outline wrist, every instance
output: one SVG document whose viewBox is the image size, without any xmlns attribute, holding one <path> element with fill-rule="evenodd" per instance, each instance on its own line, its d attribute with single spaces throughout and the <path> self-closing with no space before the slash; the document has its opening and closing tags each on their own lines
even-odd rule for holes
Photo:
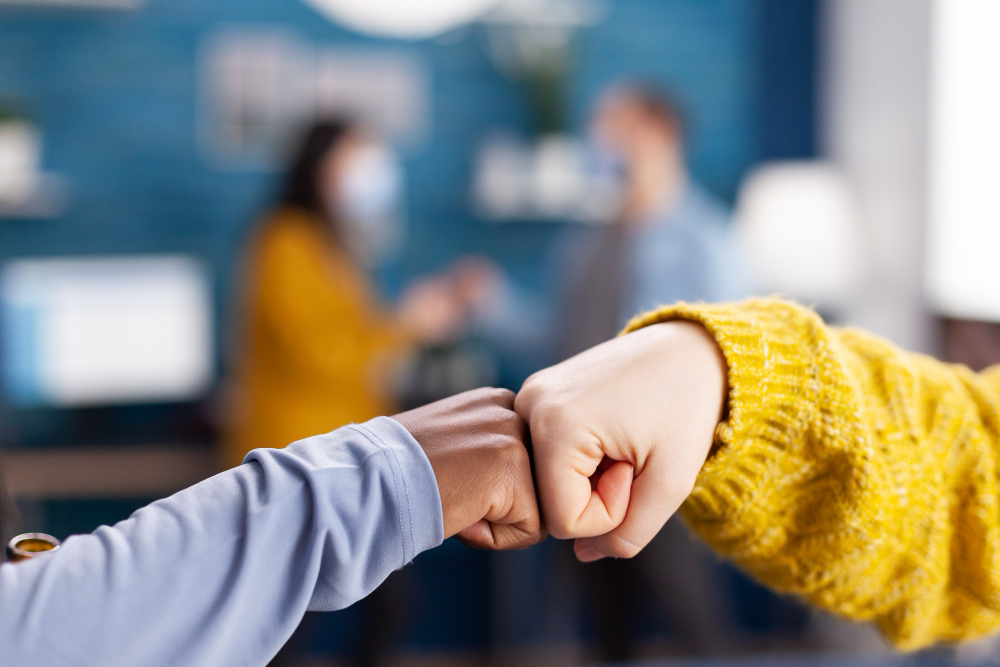
<svg viewBox="0 0 1000 667">
<path fill-rule="evenodd" d="M 690 360 L 693 370 L 700 371 L 696 379 L 718 387 L 720 412 L 728 391 L 728 368 L 725 356 L 716 338 L 700 321 L 677 319 L 652 324 L 644 328 L 656 331 L 662 337 L 670 352 L 680 351 L 680 356 Z"/>
<path fill-rule="evenodd" d="M 445 538 L 455 534 L 468 543 L 489 548 L 514 545 L 538 537 L 538 526 L 531 527 L 532 516 L 537 517 L 525 440 L 527 436 L 524 424 L 513 410 L 514 393 L 503 389 L 484 388 L 467 392 L 396 415 L 395 419 L 410 433 L 423 452 L 436 478 Z M 499 531 L 500 538 L 488 527 L 497 521 L 514 526 Z"/>
<path fill-rule="evenodd" d="M 695 402 L 692 417 L 708 427 L 709 420 L 712 433 L 724 417 L 729 396 L 728 366 L 722 350 L 713 334 L 700 322 L 688 320 L 673 320 L 651 325 L 647 328 L 656 330 L 665 354 L 664 371 L 679 376 L 687 385 L 687 392 Z M 707 443 L 706 458 L 711 454 L 711 443 Z"/>
<path fill-rule="evenodd" d="M 445 540 L 456 532 L 449 511 L 450 501 L 447 497 L 444 481 L 447 476 L 440 454 L 433 445 L 434 440 L 431 434 L 425 432 L 425 425 L 413 411 L 394 414 L 393 419 L 399 423 L 411 436 L 418 444 L 429 464 L 434 476 L 441 508 L 442 520 Z"/>
<path fill-rule="evenodd" d="M 694 340 L 693 344 L 702 353 L 699 357 L 705 380 L 716 388 L 713 394 L 718 397 L 715 405 L 716 423 L 722 420 L 727 402 L 729 390 L 728 365 L 725 356 L 714 335 L 700 322 L 688 321 L 679 321 L 674 324 L 686 327 L 691 333 Z"/>
<path fill-rule="evenodd" d="M 385 457 L 393 471 L 394 478 L 402 482 L 396 488 L 403 528 L 404 555 L 407 560 L 426 550 L 440 545 L 445 538 L 444 529 L 444 508 L 441 501 L 437 472 L 417 438 L 398 419 L 387 417 L 378 417 L 350 428 L 367 434 L 370 440 L 379 442 L 381 448 L 391 453 Z"/>
</svg>

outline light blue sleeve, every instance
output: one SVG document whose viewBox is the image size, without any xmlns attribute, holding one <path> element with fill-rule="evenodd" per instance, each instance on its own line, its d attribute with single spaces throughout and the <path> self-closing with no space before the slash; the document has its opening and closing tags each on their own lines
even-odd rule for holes
<svg viewBox="0 0 1000 667">
<path fill-rule="evenodd" d="M 244 464 L 141 509 L 121 523 L 67 539 L 59 552 L 21 563 L 0 565 L 0 664 L 123 666 L 127 665 L 246 666 L 265 665 L 289 637 L 306 611 L 342 609 L 367 595 L 392 572 L 443 541 L 443 518 L 435 475 L 420 446 L 398 422 L 382 417 L 294 443 L 285 449 L 258 449 L 247 455 Z"/>
</svg>

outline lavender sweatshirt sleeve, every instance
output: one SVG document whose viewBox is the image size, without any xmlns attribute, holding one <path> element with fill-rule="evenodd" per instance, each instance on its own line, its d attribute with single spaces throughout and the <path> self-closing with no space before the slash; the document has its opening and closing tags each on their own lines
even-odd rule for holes
<svg viewBox="0 0 1000 667">
<path fill-rule="evenodd" d="M 0 665 L 120 665 L 265 665 L 289 637 L 307 610 L 339 610 L 366 596 L 392 572 L 443 541 L 442 509 L 434 473 L 420 446 L 398 422 L 382 417 L 294 443 L 285 449 L 258 449 L 249 454 L 242 465 L 141 509 L 121 523 L 68 539 L 58 552 L 20 563 L 0 565 Z"/>
</svg>

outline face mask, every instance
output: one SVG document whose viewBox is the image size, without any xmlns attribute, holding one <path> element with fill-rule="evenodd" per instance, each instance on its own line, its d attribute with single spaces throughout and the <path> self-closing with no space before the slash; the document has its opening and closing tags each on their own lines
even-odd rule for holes
<svg viewBox="0 0 1000 667">
<path fill-rule="evenodd" d="M 402 230 L 402 219 L 403 173 L 397 159 L 387 148 L 368 146 L 356 150 L 345 163 L 337 188 L 331 195 L 331 209 L 337 212 L 338 218 L 347 229 L 349 243 L 362 259 L 370 261 L 383 260 L 397 250 L 401 240 Z"/>
<path fill-rule="evenodd" d="M 627 164 L 625 158 L 619 150 L 605 146 L 595 140 L 590 147 L 589 154 L 591 171 L 595 177 L 619 181 L 624 180 L 627 175 Z"/>
<path fill-rule="evenodd" d="M 612 148 L 604 146 L 595 141 L 590 146 L 587 152 L 587 173 L 588 191 L 584 219 L 593 223 L 608 223 L 619 208 L 624 197 L 628 176 L 626 160 L 620 152 Z"/>
</svg>

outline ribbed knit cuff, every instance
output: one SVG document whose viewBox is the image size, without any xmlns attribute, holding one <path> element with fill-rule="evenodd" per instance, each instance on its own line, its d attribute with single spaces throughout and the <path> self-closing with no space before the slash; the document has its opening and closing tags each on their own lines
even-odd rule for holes
<svg viewBox="0 0 1000 667">
<path fill-rule="evenodd" d="M 627 325 L 626 332 L 661 322 L 680 319 L 699 322 L 714 336 L 727 361 L 729 389 L 727 417 L 716 429 L 716 450 L 703 467 L 693 493 L 684 507 L 685 515 L 701 530 L 725 532 L 733 540 L 745 538 L 747 526 L 765 527 L 773 524 L 767 516 L 751 517 L 746 514 L 762 511 L 754 500 L 766 484 L 773 483 L 789 464 L 787 454 L 801 439 L 808 405 L 815 405 L 819 384 L 816 372 L 815 345 L 822 347 L 825 336 L 822 320 L 809 309 L 777 299 L 755 299 L 737 303 L 703 304 L 677 303 L 636 317 Z M 728 541 L 726 534 L 713 534 L 713 541 L 717 543 Z M 740 514 L 740 521 L 724 526 L 734 513 Z M 730 544 L 726 550 L 739 549 L 739 544 Z"/>
</svg>

